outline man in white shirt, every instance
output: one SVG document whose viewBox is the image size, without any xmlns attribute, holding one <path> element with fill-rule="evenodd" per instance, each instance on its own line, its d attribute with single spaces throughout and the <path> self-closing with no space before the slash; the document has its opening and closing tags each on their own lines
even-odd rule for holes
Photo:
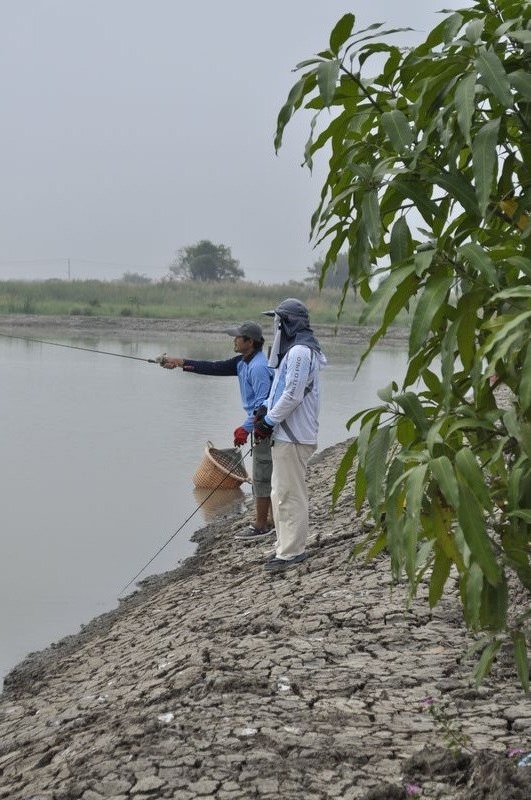
<svg viewBox="0 0 531 800">
<path fill-rule="evenodd" d="M 273 466 L 271 500 L 277 537 L 276 552 L 264 563 L 267 572 L 278 572 L 303 562 L 307 557 L 305 548 L 309 525 L 306 474 L 308 461 L 317 448 L 318 420 L 320 401 L 319 373 L 326 360 L 312 331 L 306 306 L 296 298 L 286 298 L 274 310 L 263 313 L 274 317 L 274 338 L 269 363 L 276 371 L 268 400 L 256 414 L 254 432 L 257 439 L 272 437 L 272 452 Z"/>
</svg>

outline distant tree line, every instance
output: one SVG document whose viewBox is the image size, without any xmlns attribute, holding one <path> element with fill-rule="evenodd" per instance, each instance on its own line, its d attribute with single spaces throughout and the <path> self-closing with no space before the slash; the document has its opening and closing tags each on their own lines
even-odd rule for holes
<svg viewBox="0 0 531 800">
<path fill-rule="evenodd" d="M 169 279 L 175 280 L 212 281 L 218 282 L 223 281 L 235 282 L 245 277 L 244 271 L 239 265 L 239 261 L 233 258 L 230 247 L 223 244 L 215 244 L 208 240 L 202 240 L 195 244 L 186 246 L 177 251 L 176 256 L 169 266 Z M 317 260 L 308 269 L 307 283 L 318 285 L 322 288 L 343 288 L 349 277 L 348 255 L 344 253 L 340 253 L 333 264 L 329 264 L 323 273 L 324 259 Z M 122 282 L 138 285 L 151 283 L 152 279 L 144 274 L 127 271 L 122 275 Z"/>
</svg>

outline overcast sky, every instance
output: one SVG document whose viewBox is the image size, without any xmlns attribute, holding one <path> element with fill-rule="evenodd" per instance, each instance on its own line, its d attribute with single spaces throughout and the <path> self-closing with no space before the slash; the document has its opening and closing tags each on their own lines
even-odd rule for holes
<svg viewBox="0 0 531 800">
<path fill-rule="evenodd" d="M 68 278 L 94 278 L 117 279 L 126 271 L 143 273 L 154 279 L 162 278 L 177 250 L 205 238 L 230 247 L 248 280 L 269 283 L 302 279 L 320 254 L 309 242 L 309 219 L 318 202 L 323 165 L 312 175 L 300 166 L 309 118 L 296 119 L 286 130 L 285 144 L 276 156 L 273 146 L 276 117 L 296 76 L 292 71 L 296 63 L 327 47 L 330 30 L 346 11 L 355 12 L 358 28 L 379 21 L 390 27 L 415 27 L 413 39 L 400 34 L 394 42 L 419 41 L 442 18 L 436 13 L 443 5 L 464 6 L 432 0 L 374 0 L 370 3 L 350 3 L 344 0 L 61 0 L 0 0 L 0 97 L 2 108 L 0 163 L 0 278 Z"/>
</svg>

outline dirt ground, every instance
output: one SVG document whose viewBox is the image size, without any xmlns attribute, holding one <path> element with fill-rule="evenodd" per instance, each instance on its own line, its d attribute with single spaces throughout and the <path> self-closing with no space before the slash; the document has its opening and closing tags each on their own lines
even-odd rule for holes
<svg viewBox="0 0 531 800">
<path fill-rule="evenodd" d="M 147 579 L 112 612 L 96 619 L 75 635 L 30 656 L 9 674 L 0 701 L 0 800 L 145 800 L 152 798 L 239 800 L 250 798 L 293 800 L 392 800 L 410 797 L 461 800 L 528 800 L 531 796 L 531 768 L 522 761 L 531 750 L 531 704 L 520 688 L 510 654 L 501 650 L 489 678 L 478 688 L 470 677 L 475 662 L 468 653 L 475 640 L 463 629 L 456 581 L 438 607 L 430 611 L 425 586 L 409 608 L 406 585 L 393 585 L 386 554 L 370 562 L 352 558 L 353 549 L 367 533 L 366 523 L 354 512 L 352 494 L 347 489 L 332 513 L 330 489 L 345 443 L 318 454 L 310 466 L 311 527 L 307 562 L 283 575 L 269 576 L 262 566 L 273 542 L 245 545 L 233 536 L 251 517 L 221 517 L 197 533 L 198 551 L 177 570 Z"/>
</svg>

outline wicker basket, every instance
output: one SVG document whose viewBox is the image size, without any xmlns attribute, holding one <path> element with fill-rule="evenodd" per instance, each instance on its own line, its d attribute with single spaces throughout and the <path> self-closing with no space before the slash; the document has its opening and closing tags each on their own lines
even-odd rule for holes
<svg viewBox="0 0 531 800">
<path fill-rule="evenodd" d="M 240 487 L 243 482 L 250 482 L 244 463 L 242 455 L 238 448 L 218 449 L 209 441 L 206 446 L 203 458 L 192 478 L 195 486 L 199 488 L 216 489 L 234 489 Z"/>
</svg>

